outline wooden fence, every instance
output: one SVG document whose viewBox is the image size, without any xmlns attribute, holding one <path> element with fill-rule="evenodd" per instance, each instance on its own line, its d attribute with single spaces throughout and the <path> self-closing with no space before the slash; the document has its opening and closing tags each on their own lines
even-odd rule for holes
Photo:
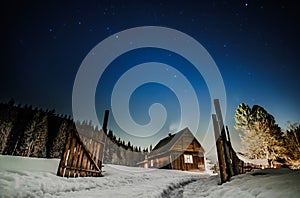
<svg viewBox="0 0 300 198">
<path fill-rule="evenodd" d="M 102 164 L 104 151 L 105 141 L 106 136 L 102 129 L 99 133 L 95 133 L 93 137 L 89 137 L 79 136 L 78 131 L 72 130 L 68 135 L 63 153 L 59 165 L 57 173 L 58 176 L 67 177 L 74 177 L 97 176 L 101 176 L 102 170 Z"/>
<path fill-rule="evenodd" d="M 232 176 L 244 173 L 248 171 L 249 171 L 249 169 L 245 163 L 241 160 L 239 158 L 236 153 L 232 147 L 229 132 L 227 126 L 225 132 L 225 129 L 221 112 L 220 104 L 218 99 L 214 99 L 214 103 L 216 114 L 213 114 L 212 117 L 215 135 L 216 146 L 220 172 L 221 184 L 226 182 L 229 181 Z M 227 136 L 226 133 L 227 130 Z"/>
</svg>

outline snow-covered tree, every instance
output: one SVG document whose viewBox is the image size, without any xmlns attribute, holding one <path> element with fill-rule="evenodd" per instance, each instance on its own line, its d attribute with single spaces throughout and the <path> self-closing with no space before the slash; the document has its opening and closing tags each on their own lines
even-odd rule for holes
<svg viewBox="0 0 300 198">
<path fill-rule="evenodd" d="M 21 141 L 20 151 L 22 156 L 28 156 L 45 157 L 46 155 L 46 151 L 47 131 L 47 114 L 43 114 L 42 112 L 38 111 L 34 116 L 33 118 L 28 124 L 24 133 L 23 137 Z"/>
<path fill-rule="evenodd" d="M 267 159 L 271 166 L 276 159 L 281 158 L 283 150 L 281 138 L 282 136 L 281 130 L 275 122 L 274 117 L 268 113 L 265 109 L 255 104 L 252 109 L 247 105 L 242 103 L 238 107 L 236 111 L 235 118 L 236 123 L 235 126 L 236 129 L 242 131 L 242 134 L 240 134 L 241 141 L 244 148 L 245 155 L 252 159 Z"/>
<path fill-rule="evenodd" d="M 60 158 L 64 148 L 67 134 L 70 129 L 70 126 L 69 126 L 67 121 L 65 119 L 60 126 L 58 131 L 57 132 L 56 136 L 53 141 L 53 145 L 50 151 L 50 157 L 53 158 Z"/>
<path fill-rule="evenodd" d="M 285 159 L 292 169 L 300 169 L 300 125 L 296 124 L 298 123 L 293 124 L 289 122 L 288 123 L 288 129 L 285 133 L 284 135 L 285 155 Z"/>
<path fill-rule="evenodd" d="M 11 131 L 13 126 L 12 122 L 6 121 L 1 121 L 0 119 L 0 141 L 1 139 L 0 144 L 0 153 L 1 155 L 4 150 L 5 149 L 8 137 Z"/>
</svg>

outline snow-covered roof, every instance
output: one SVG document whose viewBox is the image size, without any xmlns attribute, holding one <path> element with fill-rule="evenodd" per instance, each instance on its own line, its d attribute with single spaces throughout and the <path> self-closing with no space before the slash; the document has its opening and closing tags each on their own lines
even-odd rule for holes
<svg viewBox="0 0 300 198">
<path fill-rule="evenodd" d="M 256 165 L 268 165 L 268 163 L 267 159 L 250 159 L 245 156 L 241 155 L 242 154 L 237 153 L 238 158 L 244 162 L 245 163 L 250 163 Z"/>
</svg>

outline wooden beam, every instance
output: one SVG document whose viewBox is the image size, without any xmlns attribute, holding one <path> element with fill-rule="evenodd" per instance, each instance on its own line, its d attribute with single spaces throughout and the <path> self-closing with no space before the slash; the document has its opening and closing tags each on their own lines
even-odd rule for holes
<svg viewBox="0 0 300 198">
<path fill-rule="evenodd" d="M 218 126 L 221 133 L 221 137 L 223 145 L 225 160 L 226 166 L 226 170 L 228 177 L 228 181 L 233 174 L 233 172 L 232 165 L 230 159 L 230 155 L 227 141 L 223 119 L 220 104 L 218 99 L 215 99 L 214 102 L 216 114 Z"/>
<path fill-rule="evenodd" d="M 219 129 L 219 124 L 218 126 L 217 118 L 215 114 L 213 114 L 212 117 L 214 129 L 215 135 L 216 146 L 218 159 L 219 164 L 220 174 L 221 183 L 226 183 L 224 182 L 228 181 L 228 176 L 226 171 L 226 167 L 225 156 L 223 144 Z"/>
</svg>

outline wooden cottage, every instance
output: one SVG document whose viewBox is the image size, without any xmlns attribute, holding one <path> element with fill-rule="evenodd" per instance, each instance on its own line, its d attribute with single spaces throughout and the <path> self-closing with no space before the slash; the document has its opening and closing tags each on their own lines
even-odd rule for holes
<svg viewBox="0 0 300 198">
<path fill-rule="evenodd" d="M 159 141 L 157 145 L 153 149 L 143 162 L 138 163 L 139 167 L 152 168 L 162 168 L 180 170 L 198 170 L 205 171 L 204 151 L 205 152 L 203 148 L 199 142 L 191 132 L 188 128 L 186 128 L 174 134 L 169 134 L 169 136 Z"/>
</svg>

